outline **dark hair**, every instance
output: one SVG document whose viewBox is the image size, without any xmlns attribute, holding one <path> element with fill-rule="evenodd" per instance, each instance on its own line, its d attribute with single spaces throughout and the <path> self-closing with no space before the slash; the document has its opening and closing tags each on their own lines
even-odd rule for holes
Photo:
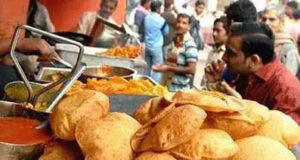
<svg viewBox="0 0 300 160">
<path fill-rule="evenodd" d="M 167 7 L 167 9 L 171 7 L 174 2 L 174 0 L 165 0 L 164 4 L 165 10 Z"/>
<path fill-rule="evenodd" d="M 248 0 L 239 0 L 233 3 L 227 8 L 225 12 L 229 21 L 233 20 L 235 22 L 241 22 L 252 21 L 256 21 L 257 19 L 257 12 L 256 8 L 252 2 Z"/>
<path fill-rule="evenodd" d="M 161 2 L 158 0 L 154 0 L 151 2 L 151 6 L 149 7 L 151 7 L 151 11 L 154 12 L 155 12 L 162 6 L 162 2 Z"/>
<path fill-rule="evenodd" d="M 238 24 L 234 24 L 231 28 L 231 32 L 230 36 L 242 36 L 242 45 L 241 50 L 245 53 L 245 57 L 248 57 L 253 55 L 256 54 L 260 57 L 261 57 L 263 63 L 265 64 L 270 62 L 274 60 L 275 56 L 274 47 L 274 35 L 271 29 L 266 24 L 258 22 L 243 22 L 245 23 Z"/>
<path fill-rule="evenodd" d="M 118 0 L 103 0 L 102 2 L 101 0 L 101 5 L 102 7 L 105 3 L 110 2 L 114 2 L 116 7 L 118 4 Z"/>
<path fill-rule="evenodd" d="M 223 26 L 225 30 L 227 25 L 228 20 L 227 22 L 227 17 L 223 16 L 219 18 L 218 18 L 214 21 L 214 25 L 219 22 L 223 23 Z"/>
<path fill-rule="evenodd" d="M 298 8 L 298 3 L 295 1 L 289 1 L 286 5 L 294 10 L 297 10 Z"/>
<path fill-rule="evenodd" d="M 189 22 L 190 25 L 192 21 L 192 17 L 184 13 L 181 13 L 177 15 L 177 18 L 188 18 Z"/>
<path fill-rule="evenodd" d="M 151 0 L 141 0 L 140 4 L 143 6 L 144 5 L 147 3 L 151 2 Z"/>
<path fill-rule="evenodd" d="M 300 10 L 295 10 L 293 13 L 294 18 L 298 20 L 299 18 L 300 20 Z"/>
<path fill-rule="evenodd" d="M 205 7 L 205 2 L 200 0 L 198 0 L 195 4 L 196 7 L 200 5 L 204 5 Z"/>
</svg>

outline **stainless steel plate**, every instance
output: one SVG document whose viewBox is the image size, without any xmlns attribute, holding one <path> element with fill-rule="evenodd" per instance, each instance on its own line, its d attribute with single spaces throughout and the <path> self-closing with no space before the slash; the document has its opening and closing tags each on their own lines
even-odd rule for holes
<svg viewBox="0 0 300 160">
<path fill-rule="evenodd" d="M 106 75 L 99 73 L 101 70 L 102 66 L 89 66 L 87 68 L 79 79 L 80 80 L 84 82 L 89 78 L 105 79 L 110 78 L 114 76 L 117 76 L 122 77 L 126 79 L 130 79 L 134 77 L 136 75 L 136 71 L 130 68 L 113 66 L 109 66 L 110 70 L 110 74 L 106 74 Z M 66 76 L 72 70 L 63 68 L 43 67 L 39 72 L 38 75 L 35 76 L 36 80 L 40 82 L 53 82 L 53 79 L 52 81 L 51 76 L 55 75 L 59 75 Z"/>
</svg>

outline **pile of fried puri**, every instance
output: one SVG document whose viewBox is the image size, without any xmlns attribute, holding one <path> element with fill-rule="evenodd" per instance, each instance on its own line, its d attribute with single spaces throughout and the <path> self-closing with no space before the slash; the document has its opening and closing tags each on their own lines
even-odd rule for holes
<svg viewBox="0 0 300 160">
<path fill-rule="evenodd" d="M 79 92 L 63 99 L 58 105 L 50 116 L 51 127 L 58 139 L 46 146 L 40 160 L 51 160 L 55 159 L 70 160 L 180 160 L 297 160 L 290 149 L 300 142 L 300 128 L 296 122 L 288 116 L 279 111 L 271 111 L 267 108 L 253 101 L 243 100 L 216 92 L 200 91 L 183 91 L 151 99 L 140 106 L 135 112 L 133 117 L 129 116 L 124 113 L 109 112 L 109 101 L 108 97 L 100 92 L 89 90 L 83 90 Z"/>
</svg>

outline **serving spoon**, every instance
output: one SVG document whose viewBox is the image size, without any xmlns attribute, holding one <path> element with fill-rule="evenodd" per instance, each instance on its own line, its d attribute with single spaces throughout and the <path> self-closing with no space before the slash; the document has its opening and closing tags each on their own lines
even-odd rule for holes
<svg viewBox="0 0 300 160">
<path fill-rule="evenodd" d="M 84 48 L 82 44 L 78 42 L 59 36 L 40 30 L 27 25 L 21 25 L 16 28 L 11 44 L 11 48 L 10 55 L 12 59 L 15 64 L 18 71 L 22 79 L 23 80 L 28 92 L 27 104 L 31 103 L 34 107 L 36 103 L 39 96 L 46 92 L 62 83 L 64 84 L 62 86 L 56 95 L 53 96 L 45 112 L 49 113 L 57 104 L 59 101 L 64 95 L 68 89 L 78 77 L 82 74 L 86 67 L 86 64 L 81 63 L 82 58 L 83 56 Z M 57 81 L 53 83 L 52 83 L 39 91 L 36 95 L 33 94 L 33 90 L 32 87 L 29 82 L 15 54 L 15 52 L 19 37 L 22 29 L 28 30 L 34 32 L 44 35 L 60 42 L 64 42 L 67 43 L 72 44 L 78 47 L 79 49 L 78 57 L 76 63 L 71 72 L 68 76 Z M 34 128 L 39 129 L 43 129 L 46 125 L 44 124 L 48 124 L 47 120 L 42 122 L 40 122 L 42 123 Z"/>
</svg>

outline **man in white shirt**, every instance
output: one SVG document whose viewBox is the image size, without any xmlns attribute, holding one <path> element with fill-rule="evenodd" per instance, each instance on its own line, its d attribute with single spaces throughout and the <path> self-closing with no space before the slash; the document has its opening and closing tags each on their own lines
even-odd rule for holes
<svg viewBox="0 0 300 160">
<path fill-rule="evenodd" d="M 214 43 L 213 50 L 209 53 L 208 58 L 206 63 L 207 65 L 214 61 L 221 59 L 226 49 L 225 44 L 227 40 L 227 34 L 226 29 L 227 23 L 227 19 L 226 17 L 222 17 L 217 19 L 214 21 L 213 33 Z"/>
<path fill-rule="evenodd" d="M 114 12 L 117 6 L 118 2 L 117 0 L 103 0 L 100 5 L 100 9 L 98 11 L 92 12 L 85 12 L 82 16 L 79 23 L 77 28 L 77 32 L 80 33 L 88 35 L 92 34 L 91 33 L 97 18 L 97 16 L 100 16 L 111 21 L 113 21 L 111 18 L 111 16 Z"/>
</svg>

